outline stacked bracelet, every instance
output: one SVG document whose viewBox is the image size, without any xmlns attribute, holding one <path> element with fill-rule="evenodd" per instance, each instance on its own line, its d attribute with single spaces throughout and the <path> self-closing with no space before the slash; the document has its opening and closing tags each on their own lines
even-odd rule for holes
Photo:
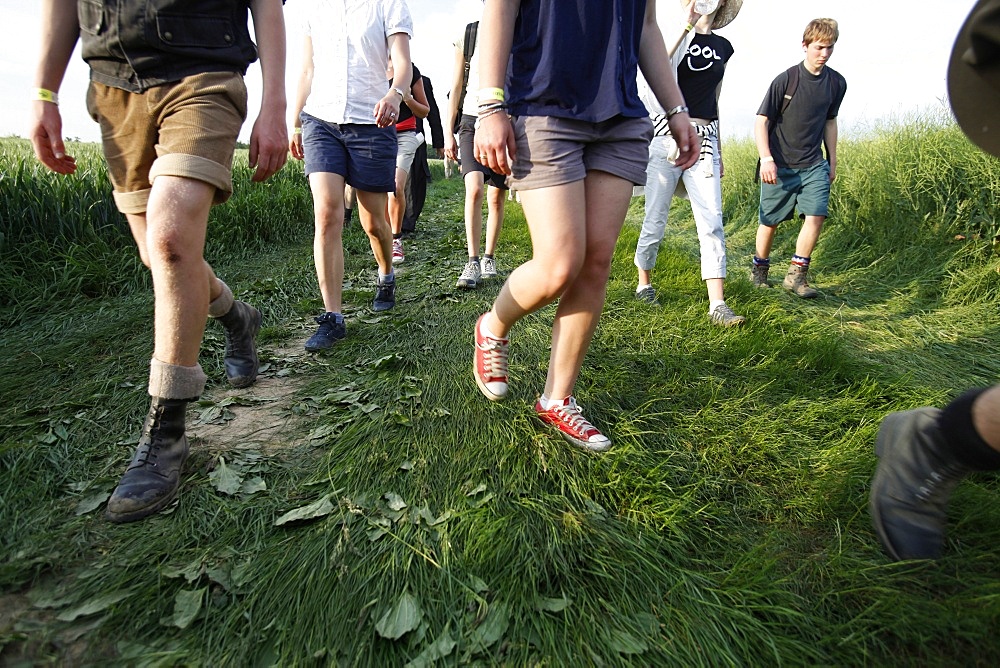
<svg viewBox="0 0 1000 668">
<path fill-rule="evenodd" d="M 486 118 L 495 114 L 503 111 L 503 107 L 496 107 L 485 113 L 481 112 L 474 124 L 474 129 L 478 129 L 482 120 Z"/>
<path fill-rule="evenodd" d="M 504 105 L 500 102 L 490 101 L 492 102 L 481 103 L 478 108 L 478 115 L 482 117 L 489 114 L 503 109 Z"/>
<path fill-rule="evenodd" d="M 33 89 L 33 95 L 32 99 L 47 102 L 58 105 L 58 94 L 48 89 L 41 88 Z"/>
</svg>

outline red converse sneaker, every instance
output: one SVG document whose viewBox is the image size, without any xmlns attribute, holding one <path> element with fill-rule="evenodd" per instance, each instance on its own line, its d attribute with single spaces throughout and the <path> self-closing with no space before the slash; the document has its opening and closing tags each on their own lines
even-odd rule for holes
<svg viewBox="0 0 1000 668">
<path fill-rule="evenodd" d="M 611 440 L 605 436 L 584 417 L 574 397 L 570 396 L 565 399 L 563 404 L 547 410 L 543 407 L 540 400 L 536 402 L 535 409 L 538 416 L 542 421 L 557 428 L 565 439 L 574 445 L 595 452 L 601 452 L 611 448 Z"/>
<path fill-rule="evenodd" d="M 405 260 L 405 255 L 403 249 L 402 238 L 394 238 L 392 242 L 392 256 L 391 260 L 392 264 L 402 264 Z"/>
<path fill-rule="evenodd" d="M 482 314 L 477 321 L 475 327 L 475 346 L 473 370 L 477 384 L 482 393 L 489 399 L 495 401 L 501 400 L 506 396 L 508 389 L 508 359 L 509 339 L 488 337 L 481 333 L 481 324 L 486 314 Z"/>
</svg>

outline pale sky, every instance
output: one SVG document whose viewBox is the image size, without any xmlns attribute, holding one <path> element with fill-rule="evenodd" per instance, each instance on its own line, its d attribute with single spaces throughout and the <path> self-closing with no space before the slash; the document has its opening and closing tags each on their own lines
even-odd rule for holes
<svg viewBox="0 0 1000 668">
<path fill-rule="evenodd" d="M 901 119 L 916 112 L 941 109 L 945 100 L 947 63 L 954 37 L 976 0 L 915 0 L 901 4 L 862 0 L 746 0 L 737 19 L 718 32 L 734 44 L 735 53 L 727 68 L 720 104 L 720 118 L 724 137 L 751 136 L 754 115 L 772 78 L 789 66 L 802 60 L 801 33 L 810 19 L 827 16 L 839 21 L 841 36 L 829 65 L 845 76 L 849 85 L 839 118 L 842 133 L 862 133 L 879 121 Z M 0 136 L 27 136 L 31 121 L 29 95 L 33 83 L 40 30 L 38 0 L 0 0 L 0 15 L 9 27 L 0 45 L 0 89 L 7 91 L 0 113 Z M 433 82 L 440 107 L 452 76 L 453 42 L 468 21 L 479 17 L 480 0 L 408 0 L 415 26 L 411 49 L 414 62 Z M 100 137 L 96 125 L 87 115 L 84 102 L 88 71 L 77 50 L 59 93 L 65 136 L 95 142 Z M 301 62 L 302 40 L 298 26 L 299 0 L 288 0 L 286 7 L 288 38 L 287 95 L 292 99 Z M 251 96 L 249 117 L 240 138 L 247 140 L 259 105 L 260 85 L 259 67 L 252 65 L 246 79 Z"/>
</svg>

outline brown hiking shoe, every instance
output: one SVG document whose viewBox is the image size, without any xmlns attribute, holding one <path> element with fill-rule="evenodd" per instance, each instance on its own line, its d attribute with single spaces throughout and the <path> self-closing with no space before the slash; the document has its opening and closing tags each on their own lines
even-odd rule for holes
<svg viewBox="0 0 1000 668">
<path fill-rule="evenodd" d="M 791 264 L 783 282 L 784 288 L 792 292 L 802 298 L 814 298 L 818 296 L 818 291 L 810 286 L 807 281 L 807 275 L 808 269 L 799 265 Z"/>
<path fill-rule="evenodd" d="M 754 287 L 759 288 L 769 288 L 771 287 L 768 281 L 769 265 L 760 265 L 752 264 L 751 271 L 751 280 Z"/>
</svg>

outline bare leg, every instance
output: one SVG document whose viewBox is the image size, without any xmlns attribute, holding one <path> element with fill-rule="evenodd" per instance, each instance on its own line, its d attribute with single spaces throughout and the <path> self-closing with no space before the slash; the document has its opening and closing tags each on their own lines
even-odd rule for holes
<svg viewBox="0 0 1000 668">
<path fill-rule="evenodd" d="M 465 227 L 467 242 L 468 257 L 478 257 L 482 233 L 482 205 L 484 190 L 484 175 L 478 171 L 472 171 L 465 175 Z"/>
<path fill-rule="evenodd" d="M 318 172 L 310 175 L 309 179 L 313 195 L 315 214 L 314 259 L 320 289 L 326 311 L 338 313 L 342 311 L 342 293 L 344 266 L 343 243 L 342 239 L 344 207 L 344 176 L 332 173 Z"/>
<path fill-rule="evenodd" d="M 613 251 L 625 217 L 632 193 L 632 183 L 599 170 L 588 173 L 584 183 L 586 199 L 585 224 L 586 250 L 581 269 L 560 299 L 554 322 L 549 366 L 544 393 L 549 399 L 561 399 L 571 395 L 605 303 L 607 281 L 610 273 Z"/>
<path fill-rule="evenodd" d="M 773 226 L 759 225 L 756 236 L 755 252 L 757 257 L 763 259 L 768 259 L 770 254 L 777 226 Z"/>
<path fill-rule="evenodd" d="M 408 173 L 407 171 L 397 167 L 395 171 L 395 192 L 388 194 L 388 214 L 391 227 L 391 231 L 393 235 L 401 234 L 403 220 L 406 210 L 406 206 L 405 189 Z"/>
<path fill-rule="evenodd" d="M 161 176 L 156 179 L 150 195 L 145 221 L 144 249 L 140 241 L 140 252 L 150 267 L 153 279 L 155 302 L 154 358 L 166 364 L 189 367 L 196 366 L 214 286 L 218 283 L 203 257 L 208 215 L 216 188 L 204 182 L 175 176 Z M 141 224 L 141 217 L 131 216 L 130 223 Z"/>
<path fill-rule="evenodd" d="M 485 325 L 495 336 L 506 337 L 511 328 L 520 318 L 541 308 L 557 299 L 570 285 L 580 272 L 586 253 L 586 229 L 585 180 L 572 183 L 524 192 L 522 199 L 532 241 L 533 257 L 515 269 L 510 275 L 501 290 L 491 312 L 486 315 Z"/>
<path fill-rule="evenodd" d="M 710 301 L 720 301 L 724 300 L 724 278 L 713 278 L 705 280 Z"/>
<path fill-rule="evenodd" d="M 502 228 L 504 216 L 505 202 L 504 192 L 500 189 L 492 186 L 487 187 L 487 195 L 488 211 L 485 250 L 485 255 L 493 255 L 495 250 L 500 233 Z"/>
<path fill-rule="evenodd" d="M 810 257 L 817 243 L 825 220 L 825 216 L 806 216 L 797 238 L 795 254 L 801 257 Z"/>
<path fill-rule="evenodd" d="M 391 228 L 385 218 L 387 197 L 386 193 L 358 191 L 359 214 L 362 226 L 368 236 L 375 260 L 381 274 L 386 275 L 392 274 L 392 233 Z"/>
</svg>

